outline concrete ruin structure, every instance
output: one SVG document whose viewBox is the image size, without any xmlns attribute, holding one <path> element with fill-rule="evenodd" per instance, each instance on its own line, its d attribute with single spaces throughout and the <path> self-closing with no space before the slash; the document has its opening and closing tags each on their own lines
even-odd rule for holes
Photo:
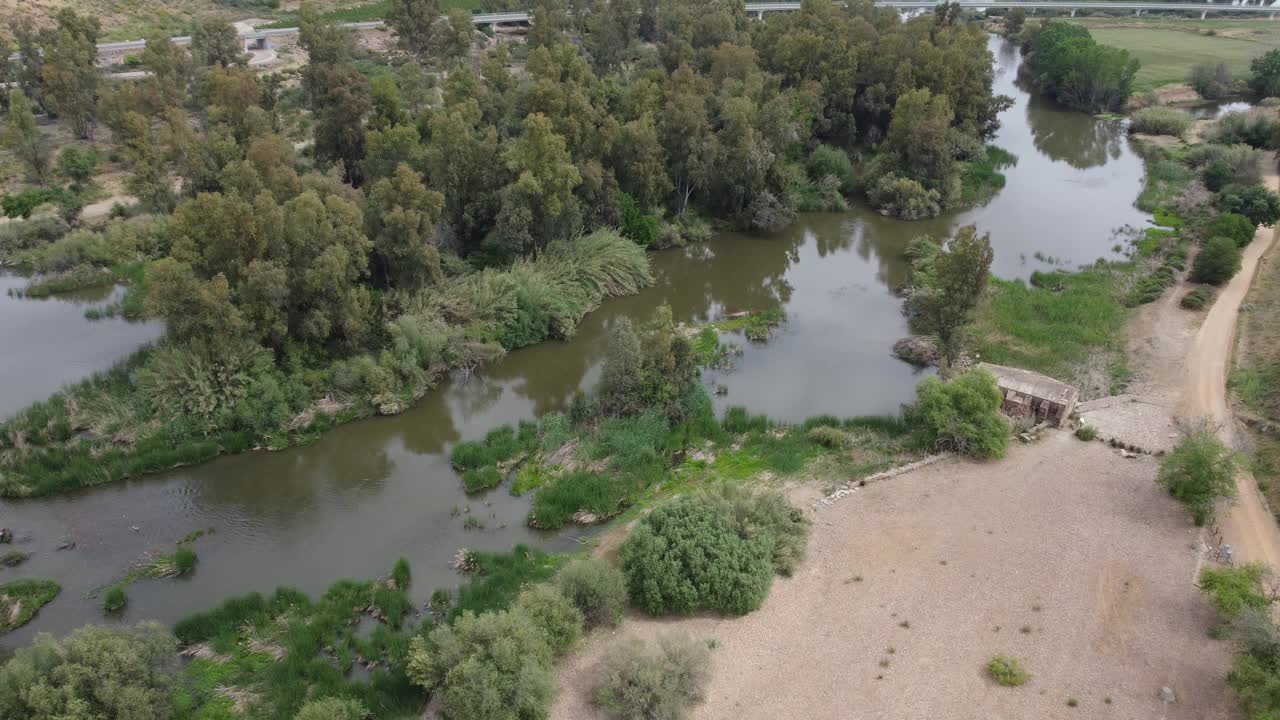
<svg viewBox="0 0 1280 720">
<path fill-rule="evenodd" d="M 1059 426 L 1070 417 L 1079 398 L 1079 392 L 1077 388 L 1041 374 L 1022 369 L 985 363 L 980 363 L 978 367 L 987 370 L 995 377 L 1003 398 L 1002 411 L 1012 417 L 1031 417 L 1052 426 Z"/>
</svg>

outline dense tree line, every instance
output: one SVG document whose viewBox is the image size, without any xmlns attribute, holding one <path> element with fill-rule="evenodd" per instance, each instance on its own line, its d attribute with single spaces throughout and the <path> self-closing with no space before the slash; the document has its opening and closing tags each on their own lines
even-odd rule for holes
<svg viewBox="0 0 1280 720">
<path fill-rule="evenodd" d="M 1022 51 L 1027 55 L 1022 70 L 1041 91 L 1070 108 L 1090 112 L 1121 111 L 1131 92 L 1133 79 L 1141 63 L 1127 51 L 1097 43 L 1086 27 L 1062 22 L 1045 22 L 1035 26 L 1028 26 L 1023 33 Z"/>
<path fill-rule="evenodd" d="M 17 84 L 3 137 L 36 184 L 49 183 L 54 165 L 33 115 L 43 107 L 85 137 L 103 125 L 129 170 L 126 187 L 141 211 L 167 217 L 163 224 L 129 226 L 150 235 L 74 233 L 51 243 L 32 232 L 19 244 L 24 267 L 76 272 L 63 259 L 120 270 L 136 280 L 131 307 L 167 321 L 167 341 L 129 367 L 75 392 L 128 397 L 133 412 L 111 415 L 113 423 L 155 428 L 156 464 L 188 461 L 171 455 L 196 440 L 219 447 L 288 443 L 305 425 L 318 398 L 338 398 L 348 414 L 402 410 L 449 367 L 473 368 L 515 347 L 571 334 L 579 318 L 603 297 L 634 291 L 651 281 L 641 247 L 664 247 L 706 237 L 709 216 L 738 228 L 768 230 L 787 224 L 797 210 L 844 209 L 846 194 L 862 188 L 879 209 L 905 217 L 927 217 L 959 202 L 962 167 L 986 160 L 985 146 L 1008 99 L 992 95 L 992 66 L 985 33 L 952 10 L 909 20 L 865 2 L 805 1 L 799 11 L 750 21 L 740 0 L 535 2 L 527 43 L 492 43 L 461 14 L 441 12 L 438 0 L 395 0 L 390 15 L 400 51 L 374 56 L 308 6 L 300 11 L 300 42 L 310 62 L 293 76 L 255 74 L 231 25 L 212 17 L 198 21 L 188 48 L 151 36 L 138 60 L 146 77 L 100 84 L 93 65 L 97 23 L 65 10 L 53 29 L 36 31 L 18 22 L 18 58 L 8 71 Z M 49 456 L 21 454 L 22 466 L 43 465 L 8 492 L 46 492 L 78 482 L 58 427 L 42 425 Z M 110 476 L 138 471 L 104 425 L 95 435 Z M 76 148 L 57 158 L 71 201 L 93 168 Z M 300 116 L 282 98 L 299 95 L 313 142 L 300 152 L 283 131 Z M 25 210 L 56 197 L 34 189 Z M 73 225 L 80 206 L 69 201 L 63 215 Z"/>
</svg>

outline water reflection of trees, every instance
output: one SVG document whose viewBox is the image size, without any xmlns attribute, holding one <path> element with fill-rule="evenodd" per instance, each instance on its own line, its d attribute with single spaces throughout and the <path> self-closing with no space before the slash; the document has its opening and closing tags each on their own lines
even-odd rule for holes
<svg viewBox="0 0 1280 720">
<path fill-rule="evenodd" d="M 1070 112 L 1056 107 L 1047 100 L 1033 96 L 1028 104 L 1027 119 L 1037 149 L 1055 161 L 1064 162 L 1077 169 L 1085 169 L 1100 166 L 1111 160 L 1119 159 L 1123 151 L 1123 129 L 1119 123 L 1096 120 L 1083 114 Z"/>
</svg>

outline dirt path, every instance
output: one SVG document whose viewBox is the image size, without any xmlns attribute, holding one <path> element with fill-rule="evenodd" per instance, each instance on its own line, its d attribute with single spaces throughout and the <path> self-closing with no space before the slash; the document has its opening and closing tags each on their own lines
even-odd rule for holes
<svg viewBox="0 0 1280 720">
<path fill-rule="evenodd" d="M 1187 359 L 1187 381 L 1181 409 L 1183 417 L 1208 419 L 1219 427 L 1219 435 L 1230 445 L 1233 440 L 1233 430 L 1227 402 L 1226 378 L 1232 352 L 1239 308 L 1256 274 L 1260 259 L 1274 243 L 1275 228 L 1265 227 L 1259 229 L 1253 241 L 1245 251 L 1241 271 L 1222 289 L 1195 337 Z M 1222 525 L 1224 542 L 1231 544 L 1237 561 L 1262 562 L 1280 570 L 1280 529 L 1262 499 L 1251 473 L 1241 472 L 1236 479 L 1238 495 Z M 1275 173 L 1274 155 L 1269 164 L 1271 170 L 1263 180 L 1271 190 L 1280 191 L 1280 177 Z"/>
<path fill-rule="evenodd" d="M 593 634 L 574 655 L 559 664 L 560 695 L 550 716 L 556 720 L 596 720 L 589 698 L 599 655 L 619 637 L 676 631 L 716 641 L 713 676 L 704 703 L 692 709 L 692 720 L 804 718 L 808 720 L 929 720 L 1135 718 L 1178 720 L 1220 720 L 1236 716 L 1223 669 L 1229 666 L 1230 645 L 1205 638 L 1214 615 L 1193 584 L 1196 533 L 1183 508 L 1152 480 L 1158 460 L 1148 456 L 1124 460 L 1103 443 L 1084 443 L 1059 430 L 1034 445 L 1013 447 L 1008 458 L 991 464 L 951 459 L 862 489 L 815 513 L 809 555 L 793 577 L 777 580 L 763 608 L 740 618 L 704 617 L 658 619 L 631 615 L 618 632 Z M 1035 677 L 1018 690 L 999 687 L 985 676 L 984 663 L 1001 652 L 1017 657 Z M 1178 701 L 1165 707 L 1158 694 L 1167 685 Z"/>
</svg>

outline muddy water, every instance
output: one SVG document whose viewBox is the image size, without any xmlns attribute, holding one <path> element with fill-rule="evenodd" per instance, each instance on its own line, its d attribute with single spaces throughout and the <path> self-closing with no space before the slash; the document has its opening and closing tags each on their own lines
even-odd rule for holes
<svg viewBox="0 0 1280 720">
<path fill-rule="evenodd" d="M 478 497 L 465 497 L 446 457 L 452 443 L 481 436 L 491 427 L 563 408 L 575 390 L 595 384 L 609 326 L 622 316 L 644 320 L 658 304 L 668 303 L 679 321 L 703 321 L 734 311 L 782 307 L 789 319 L 768 346 L 750 347 L 735 369 L 706 378 L 729 388 L 718 404 L 737 403 L 788 421 L 819 413 L 850 414 L 894 412 L 909 397 L 921 374 L 890 356 L 890 346 L 907 331 L 893 288 L 903 279 L 902 249 L 918 233 L 942 235 L 970 221 L 991 232 L 998 275 L 1017 278 L 1048 266 L 1037 254 L 1072 266 L 1110 255 L 1115 228 L 1146 221 L 1131 205 L 1140 188 L 1141 166 L 1118 126 L 1053 108 L 1014 87 L 1017 51 L 994 39 L 999 90 L 1016 98 L 995 142 L 1020 156 L 1006 187 L 988 206 L 922 223 L 894 221 L 867 211 L 802 216 L 790 229 L 767 237 L 726 234 L 705 245 L 654 255 L 657 285 L 637 296 L 609 302 L 586 318 L 574 340 L 520 350 L 472 378 L 449 380 L 408 413 L 340 427 L 309 448 L 225 458 L 204 465 L 57 498 L 0 504 L 0 525 L 16 527 L 33 559 L 18 570 L 0 570 L 0 577 L 50 576 L 64 583 L 64 591 L 34 622 L 0 641 L 8 648 L 28 642 L 36 631 L 62 632 L 89 621 L 102 621 L 96 601 L 82 599 L 86 593 L 123 575 L 130 563 L 149 551 L 171 549 L 175 540 L 196 529 L 215 529 L 195 544 L 201 561 L 189 579 L 145 581 L 132 585 L 125 621 L 153 618 L 169 621 L 235 594 L 289 584 L 316 593 L 339 577 L 366 577 L 386 572 L 402 554 L 414 568 L 414 594 L 422 601 L 434 588 L 458 582 L 448 563 L 458 548 L 507 549 L 520 541 L 555 549 L 571 548 L 583 531 L 541 535 L 523 526 L 528 498 L 512 498 L 504 486 Z M 467 514 L 480 518 L 484 530 L 463 530 Z M 77 542 L 73 550 L 55 551 L 65 537 Z"/>
<path fill-rule="evenodd" d="M 43 299 L 22 299 L 9 294 L 26 286 L 26 279 L 0 272 L 0 419 L 7 417 L 36 401 L 43 400 L 66 384 L 75 382 L 97 371 L 104 370 L 127 357 L 141 345 L 159 337 L 162 328 L 158 322 L 131 323 L 121 319 L 91 321 L 84 319 L 84 311 L 90 307 L 116 301 L 123 294 L 123 289 L 107 287 L 90 289 Z"/>
</svg>

